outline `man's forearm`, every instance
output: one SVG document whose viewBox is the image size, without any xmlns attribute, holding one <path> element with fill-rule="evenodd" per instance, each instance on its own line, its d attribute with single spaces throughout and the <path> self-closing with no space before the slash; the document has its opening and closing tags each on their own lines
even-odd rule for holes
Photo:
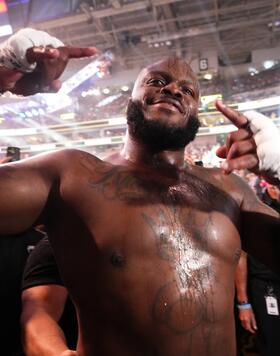
<svg viewBox="0 0 280 356">
<path fill-rule="evenodd" d="M 236 295 L 238 303 L 243 303 L 248 301 L 247 288 L 247 257 L 246 252 L 242 251 L 236 270 L 235 279 L 236 291 Z"/>
<path fill-rule="evenodd" d="M 24 350 L 27 356 L 56 356 L 60 355 L 63 351 L 68 350 L 65 337 L 63 332 L 55 320 L 45 313 L 43 311 L 42 313 L 38 313 L 28 320 L 25 321 L 23 315 L 22 322 L 23 342 Z"/>
</svg>

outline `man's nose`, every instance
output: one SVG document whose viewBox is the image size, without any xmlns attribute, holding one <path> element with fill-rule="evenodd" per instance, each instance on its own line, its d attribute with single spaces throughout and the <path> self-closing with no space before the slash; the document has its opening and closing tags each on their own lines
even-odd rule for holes
<svg viewBox="0 0 280 356">
<path fill-rule="evenodd" d="M 166 95 L 174 96 L 181 99 L 183 96 L 183 94 L 179 86 L 174 82 L 172 82 L 166 85 L 162 88 L 161 92 Z"/>
</svg>

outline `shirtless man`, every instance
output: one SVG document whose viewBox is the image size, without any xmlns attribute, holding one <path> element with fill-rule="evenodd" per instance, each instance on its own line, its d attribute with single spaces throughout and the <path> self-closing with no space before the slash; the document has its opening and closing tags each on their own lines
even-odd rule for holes
<svg viewBox="0 0 280 356">
<path fill-rule="evenodd" d="M 197 120 L 199 92 L 197 79 L 189 66 L 182 59 L 170 58 L 156 63 L 143 70 L 137 78 L 127 112 L 128 127 L 125 145 L 121 152 L 103 161 L 87 153 L 75 150 L 66 150 L 40 155 L 33 158 L 0 167 L 1 204 L 0 209 L 0 233 L 17 233 L 41 221 L 48 227 L 48 232 L 63 279 L 76 306 L 79 322 L 78 356 L 224 356 L 235 356 L 234 320 L 233 315 L 234 275 L 241 248 L 240 234 L 243 249 L 279 271 L 278 241 L 275 237 L 280 228 L 278 215 L 256 199 L 250 188 L 238 177 L 229 173 L 233 169 L 246 167 L 258 172 L 262 158 L 257 157 L 253 122 L 246 117 L 217 102 L 217 108 L 239 128 L 218 152 L 220 156 L 227 157 L 222 170 L 186 165 L 184 161 L 184 147 L 193 139 L 198 128 Z"/>
</svg>

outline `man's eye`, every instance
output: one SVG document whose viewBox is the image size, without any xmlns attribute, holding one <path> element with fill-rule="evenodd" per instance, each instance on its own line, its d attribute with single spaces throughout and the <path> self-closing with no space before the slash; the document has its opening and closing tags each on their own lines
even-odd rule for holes
<svg viewBox="0 0 280 356">
<path fill-rule="evenodd" d="M 182 88 L 182 91 L 185 93 L 183 94 L 194 96 L 194 94 L 193 90 L 187 87 L 183 87 L 185 88 Z"/>
<path fill-rule="evenodd" d="M 164 80 L 162 79 L 152 79 L 148 82 L 155 85 L 165 85 L 166 84 Z"/>
</svg>

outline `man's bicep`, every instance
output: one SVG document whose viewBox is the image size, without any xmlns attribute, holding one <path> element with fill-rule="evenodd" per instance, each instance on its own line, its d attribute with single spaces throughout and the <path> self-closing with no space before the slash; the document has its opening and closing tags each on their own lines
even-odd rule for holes
<svg viewBox="0 0 280 356">
<path fill-rule="evenodd" d="M 11 234 L 20 232 L 32 226 L 41 213 L 47 199 L 49 188 L 51 184 L 38 169 L 30 169 L 20 162 L 15 164 L 8 164 L 0 167 L 0 234 Z"/>
<path fill-rule="evenodd" d="M 65 162 L 70 161 L 65 158 L 70 154 L 65 151 L 51 153 L 39 155 L 25 160 L 0 166 L 0 234 L 11 234 L 20 232 L 28 228 L 34 224 L 41 215 L 48 200 L 50 193 L 55 182 L 59 182 L 61 176 L 65 169 Z"/>
<path fill-rule="evenodd" d="M 57 322 L 59 321 L 63 312 L 67 297 L 68 293 L 65 287 L 60 285 L 52 284 L 47 285 L 41 285 L 32 287 L 27 289 L 22 292 L 22 323 L 28 320 L 38 313 L 47 315 L 53 319 Z"/>
</svg>

